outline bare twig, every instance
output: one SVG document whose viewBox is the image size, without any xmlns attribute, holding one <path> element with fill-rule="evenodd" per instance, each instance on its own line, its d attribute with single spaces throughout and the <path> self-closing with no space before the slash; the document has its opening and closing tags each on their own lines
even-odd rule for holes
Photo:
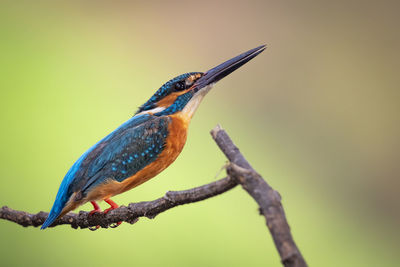
<svg viewBox="0 0 400 267">
<path fill-rule="evenodd" d="M 281 202 L 281 198 L 278 192 L 271 188 L 267 183 L 251 166 L 234 144 L 226 132 L 218 125 L 210 133 L 220 148 L 232 164 L 228 168 L 228 175 L 236 179 L 242 186 L 253 198 L 259 206 L 261 214 L 265 217 L 267 226 L 269 229 L 284 266 L 298 267 L 307 265 L 292 237 L 290 230 Z"/>
<path fill-rule="evenodd" d="M 123 221 L 133 224 L 137 221 L 139 217 L 146 217 L 151 219 L 155 217 L 159 214 L 167 210 L 177 206 L 197 202 L 215 196 L 229 190 L 237 185 L 236 181 L 229 177 L 222 179 L 202 186 L 187 190 L 179 191 L 169 191 L 162 197 L 152 201 L 128 204 L 128 207 L 122 206 L 106 214 L 98 213 L 91 215 L 87 212 L 82 211 L 78 214 L 74 213 L 69 213 L 55 221 L 50 227 L 64 224 L 68 224 L 75 228 L 86 228 L 97 225 L 106 228 L 111 224 L 116 222 Z M 42 225 L 47 217 L 48 213 L 44 212 L 40 212 L 36 214 L 32 214 L 22 211 L 13 210 L 5 206 L 0 209 L 0 218 L 14 222 L 25 227 L 30 226 L 36 227 Z"/>
<path fill-rule="evenodd" d="M 113 223 L 124 221 L 133 224 L 141 217 L 153 218 L 159 214 L 167 210 L 180 205 L 197 202 L 217 195 L 225 192 L 240 184 L 253 198 L 259 206 L 261 214 L 265 217 L 267 225 L 270 231 L 284 266 L 297 267 L 302 267 L 307 265 L 296 245 L 292 237 L 281 202 L 280 194 L 270 187 L 266 182 L 252 167 L 234 144 L 226 132 L 219 125 L 210 132 L 219 147 L 230 161 L 227 169 L 228 177 L 196 188 L 182 191 L 169 191 L 162 197 L 153 201 L 134 203 L 129 204 L 128 207 L 122 206 L 106 214 L 98 213 L 91 215 L 87 212 L 82 211 L 78 214 L 74 213 L 69 213 L 55 221 L 51 227 L 64 224 L 67 224 L 74 228 L 86 228 L 98 225 L 105 228 L 109 227 Z M 0 209 L 0 219 L 8 220 L 26 227 L 31 226 L 36 227 L 42 225 L 47 217 L 48 213 L 42 212 L 35 214 L 14 210 L 5 206 Z"/>
</svg>

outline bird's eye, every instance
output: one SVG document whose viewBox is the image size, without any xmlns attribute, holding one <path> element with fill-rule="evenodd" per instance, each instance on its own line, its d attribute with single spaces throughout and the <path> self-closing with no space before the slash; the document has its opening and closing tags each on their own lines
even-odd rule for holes
<svg viewBox="0 0 400 267">
<path fill-rule="evenodd" d="M 176 91 L 180 91 L 185 89 L 185 82 L 183 81 L 179 81 L 181 82 L 177 82 L 175 85 L 175 87 Z"/>
</svg>

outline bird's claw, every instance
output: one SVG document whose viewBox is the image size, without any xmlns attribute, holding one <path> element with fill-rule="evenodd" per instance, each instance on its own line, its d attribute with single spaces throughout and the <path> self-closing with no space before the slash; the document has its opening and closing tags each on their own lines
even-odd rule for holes
<svg viewBox="0 0 400 267">
<path fill-rule="evenodd" d="M 92 226 L 88 227 L 89 230 L 94 231 L 100 228 L 100 226 L 98 225 L 96 226 Z"/>
<path fill-rule="evenodd" d="M 121 221 L 119 222 L 113 223 L 109 225 L 111 229 L 112 228 L 115 228 L 119 226 L 119 224 L 120 226 L 122 222 Z"/>
</svg>

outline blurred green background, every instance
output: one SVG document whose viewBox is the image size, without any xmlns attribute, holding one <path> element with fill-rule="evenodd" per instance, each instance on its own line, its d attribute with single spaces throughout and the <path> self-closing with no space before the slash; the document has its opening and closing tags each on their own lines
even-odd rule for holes
<svg viewBox="0 0 400 267">
<path fill-rule="evenodd" d="M 175 163 L 160 175 L 147 183 L 113 199 L 119 204 L 156 199 L 169 190 L 186 189 L 213 181 L 225 159 L 209 135 L 209 130 L 220 122 L 253 165 L 283 197 L 283 204 L 296 241 L 310 266 L 394 266 L 398 263 L 400 210 L 399 191 L 399 64 L 399 1 L 305 1 L 184 1 L 135 1 L 1 1 L 0 16 L 0 100 L 1 139 L 0 205 L 31 212 L 49 211 L 61 180 L 70 166 L 89 147 L 126 120 L 167 80 L 188 71 L 204 71 L 251 48 L 266 43 L 269 47 L 264 53 L 219 83 L 203 102 L 192 122 L 186 147 Z M 152 220 L 142 219 L 135 225 L 124 224 L 113 230 L 75 230 L 63 225 L 43 232 L 36 228 L 24 228 L 6 221 L 0 221 L 0 257 L 3 266 L 106 266 L 280 266 L 278 253 L 253 200 L 239 187 L 220 196 L 202 202 L 173 209 Z M 81 208 L 90 211 L 90 204 Z"/>
</svg>

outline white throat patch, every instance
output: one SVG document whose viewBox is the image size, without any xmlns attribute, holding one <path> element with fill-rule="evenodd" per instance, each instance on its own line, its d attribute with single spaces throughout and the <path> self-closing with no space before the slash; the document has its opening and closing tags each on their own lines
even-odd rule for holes
<svg viewBox="0 0 400 267">
<path fill-rule="evenodd" d="M 208 85 L 197 92 L 186 105 L 181 112 L 182 114 L 185 118 L 190 120 L 194 114 L 204 97 L 211 89 L 214 85 L 214 83 L 209 85 Z"/>
</svg>

